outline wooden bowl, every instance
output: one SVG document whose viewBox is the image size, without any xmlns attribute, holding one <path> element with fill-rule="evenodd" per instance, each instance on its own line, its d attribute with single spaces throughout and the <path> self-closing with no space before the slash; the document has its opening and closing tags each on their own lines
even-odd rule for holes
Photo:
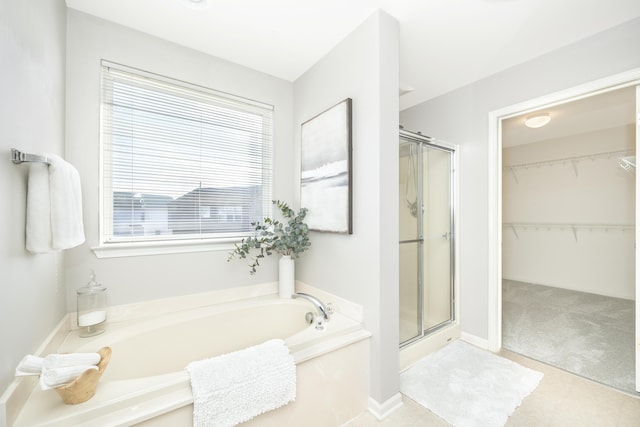
<svg viewBox="0 0 640 427">
<path fill-rule="evenodd" d="M 102 358 L 98 364 L 98 370 L 88 370 L 84 372 L 71 383 L 55 388 L 55 389 L 61 397 L 65 404 L 76 404 L 84 402 L 94 396 L 99 379 L 109 363 L 112 351 L 110 347 L 103 347 L 98 352 Z"/>
</svg>

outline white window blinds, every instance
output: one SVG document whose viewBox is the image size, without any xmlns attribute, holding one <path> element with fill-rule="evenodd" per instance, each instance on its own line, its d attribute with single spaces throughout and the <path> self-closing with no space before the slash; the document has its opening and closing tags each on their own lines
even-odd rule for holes
<svg viewBox="0 0 640 427">
<path fill-rule="evenodd" d="M 251 223 L 270 215 L 272 204 L 272 147 L 273 107 L 196 86 L 102 61 L 102 106 L 101 115 L 102 137 L 102 243 L 131 242 L 157 240 L 184 240 L 242 236 L 252 231 Z"/>
</svg>

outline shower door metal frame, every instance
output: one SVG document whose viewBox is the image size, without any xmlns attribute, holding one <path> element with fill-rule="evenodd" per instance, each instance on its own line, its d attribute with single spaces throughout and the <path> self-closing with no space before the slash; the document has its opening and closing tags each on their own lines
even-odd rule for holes
<svg viewBox="0 0 640 427">
<path fill-rule="evenodd" d="M 398 243 L 418 243 L 417 255 L 418 259 L 418 321 L 421 329 L 419 334 L 400 343 L 400 349 L 422 339 L 432 333 L 455 322 L 456 321 L 455 300 L 456 243 L 455 216 L 456 210 L 455 201 L 458 197 L 454 192 L 456 188 L 456 157 L 457 153 L 455 147 L 419 133 L 412 132 L 401 129 L 398 136 L 416 144 L 418 148 L 417 186 L 418 210 L 417 226 L 418 230 L 416 239 L 403 240 Z M 424 206 L 423 195 L 423 178 L 422 155 L 424 146 L 450 153 L 449 207 L 449 231 L 442 236 L 449 239 L 450 245 L 449 252 L 450 266 L 449 282 L 450 300 L 450 319 L 426 329 L 424 327 L 424 244 L 423 217 Z"/>
</svg>

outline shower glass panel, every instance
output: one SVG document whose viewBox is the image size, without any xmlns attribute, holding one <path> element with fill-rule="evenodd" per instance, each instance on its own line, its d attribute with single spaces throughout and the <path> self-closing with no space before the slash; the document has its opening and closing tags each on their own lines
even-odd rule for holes
<svg viewBox="0 0 640 427">
<path fill-rule="evenodd" d="M 405 345 L 419 339 L 454 320 L 453 277 L 454 248 L 453 237 L 453 150 L 421 135 L 400 131 L 399 195 L 400 273 L 400 345 Z"/>
<path fill-rule="evenodd" d="M 420 285 L 418 270 L 418 252 L 419 244 L 415 242 L 400 243 L 400 338 L 400 342 L 406 341 L 420 335 L 422 331 L 421 322 L 420 306 L 416 296 L 419 295 Z"/>
</svg>

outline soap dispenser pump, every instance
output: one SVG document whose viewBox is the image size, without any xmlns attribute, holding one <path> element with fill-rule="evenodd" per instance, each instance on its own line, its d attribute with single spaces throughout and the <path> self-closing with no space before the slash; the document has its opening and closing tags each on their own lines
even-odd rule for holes
<svg viewBox="0 0 640 427">
<path fill-rule="evenodd" d="M 104 329 L 97 326 L 106 321 L 106 303 L 107 289 L 96 281 L 94 271 L 92 271 L 87 286 L 77 289 L 77 322 L 79 329 L 79 337 L 91 337 L 103 333 Z"/>
</svg>

